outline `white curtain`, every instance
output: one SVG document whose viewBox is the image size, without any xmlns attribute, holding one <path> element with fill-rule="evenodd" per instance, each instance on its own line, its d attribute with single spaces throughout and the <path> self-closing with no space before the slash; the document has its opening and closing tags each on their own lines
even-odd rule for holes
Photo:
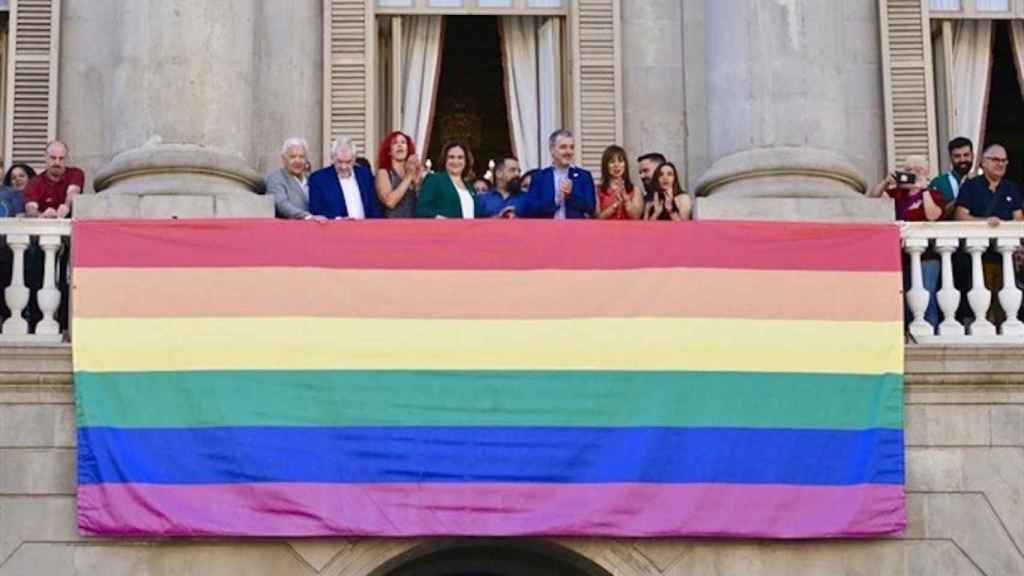
<svg viewBox="0 0 1024 576">
<path fill-rule="evenodd" d="M 978 150 L 984 146 L 983 133 L 989 97 L 989 91 L 993 54 L 993 25 L 991 21 L 962 20 L 956 23 L 954 30 L 952 75 L 953 99 L 955 108 L 953 132 L 952 137 L 963 136 L 970 138 Z"/>
<path fill-rule="evenodd" d="M 402 121 L 401 130 L 414 138 L 418 152 L 422 156 L 427 149 L 440 71 L 442 44 L 443 16 L 402 16 Z"/>
<path fill-rule="evenodd" d="M 1022 92 L 1024 92 L 1024 21 L 1015 20 L 1011 22 L 1011 38 L 1017 74 L 1019 82 L 1022 88 Z"/>
<path fill-rule="evenodd" d="M 516 16 L 501 17 L 506 97 L 508 104 L 509 123 L 516 156 L 525 170 L 541 167 L 545 162 L 547 147 L 546 139 L 550 133 L 561 127 L 561 32 L 559 19 Z"/>
</svg>

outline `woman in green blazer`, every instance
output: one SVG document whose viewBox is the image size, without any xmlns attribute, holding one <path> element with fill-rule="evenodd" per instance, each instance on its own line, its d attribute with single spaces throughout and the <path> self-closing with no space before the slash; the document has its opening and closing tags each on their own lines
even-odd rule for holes
<svg viewBox="0 0 1024 576">
<path fill-rule="evenodd" d="M 467 146 L 458 142 L 451 142 L 443 148 L 442 155 L 446 171 L 429 174 L 423 181 L 416 209 L 416 217 L 421 218 L 437 218 L 474 219 L 476 214 L 476 196 L 470 183 L 473 160 L 471 152 Z"/>
</svg>

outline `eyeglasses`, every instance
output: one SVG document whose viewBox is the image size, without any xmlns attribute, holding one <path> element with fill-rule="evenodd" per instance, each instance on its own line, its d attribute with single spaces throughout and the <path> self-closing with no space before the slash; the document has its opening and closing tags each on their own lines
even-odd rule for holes
<svg viewBox="0 0 1024 576">
<path fill-rule="evenodd" d="M 1007 158 L 985 157 L 984 159 L 991 162 L 998 164 L 1005 164 L 1009 163 Z"/>
</svg>

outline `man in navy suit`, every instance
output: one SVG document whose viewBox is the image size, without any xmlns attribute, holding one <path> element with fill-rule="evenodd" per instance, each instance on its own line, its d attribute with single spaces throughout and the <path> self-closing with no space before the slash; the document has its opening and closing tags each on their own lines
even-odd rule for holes
<svg viewBox="0 0 1024 576">
<path fill-rule="evenodd" d="M 314 215 L 334 219 L 375 219 L 384 217 L 384 212 L 375 191 L 373 177 L 370 170 L 356 164 L 353 142 L 348 137 L 339 137 L 332 146 L 333 164 L 315 172 L 309 178 L 309 212 Z"/>
<path fill-rule="evenodd" d="M 594 182 L 591 172 L 571 165 L 575 155 L 575 138 L 572 132 L 562 129 L 554 132 L 549 139 L 549 147 L 552 159 L 552 165 L 536 173 L 531 180 L 529 191 L 523 207 L 524 216 L 532 218 L 561 219 L 580 219 L 592 217 L 595 211 L 596 199 Z"/>
</svg>

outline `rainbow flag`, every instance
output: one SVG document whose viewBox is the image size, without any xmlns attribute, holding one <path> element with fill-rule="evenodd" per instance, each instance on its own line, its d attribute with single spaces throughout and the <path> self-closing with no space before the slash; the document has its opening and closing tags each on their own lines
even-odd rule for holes
<svg viewBox="0 0 1024 576">
<path fill-rule="evenodd" d="M 313 222 L 257 221 L 87 221 L 74 223 L 74 362 L 78 426 L 78 520 L 82 533 L 118 536 L 327 536 L 528 535 L 645 537 L 698 536 L 777 538 L 856 537 L 896 533 L 905 526 L 903 409 L 903 341 L 899 237 L 897 227 L 755 223 L 644 223 L 503 221 Z"/>
</svg>

